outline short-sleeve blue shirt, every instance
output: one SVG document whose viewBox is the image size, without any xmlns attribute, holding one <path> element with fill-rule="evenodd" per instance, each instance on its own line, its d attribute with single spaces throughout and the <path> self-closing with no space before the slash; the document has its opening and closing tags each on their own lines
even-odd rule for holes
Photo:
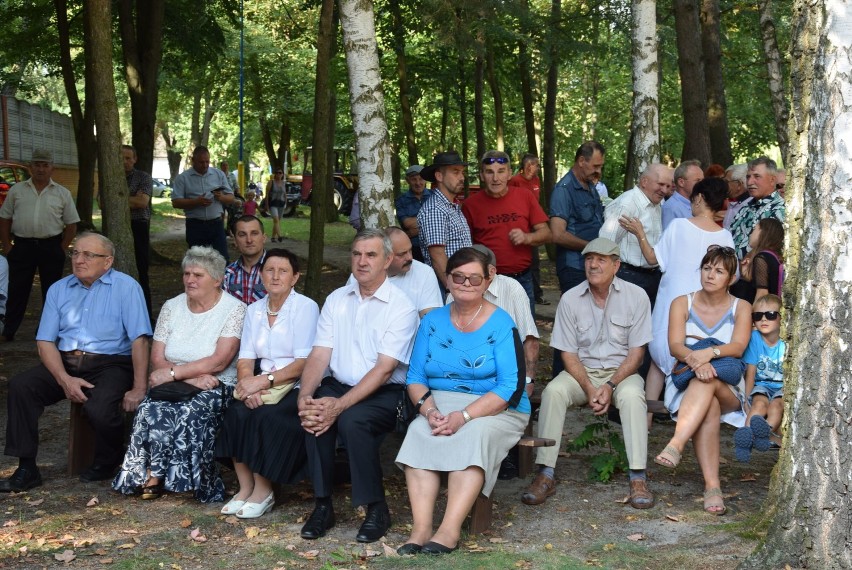
<svg viewBox="0 0 852 570">
<path fill-rule="evenodd" d="M 233 190 L 226 176 L 221 170 L 210 167 L 205 174 L 198 173 L 193 167 L 184 171 L 175 178 L 172 193 L 172 199 L 190 198 L 192 199 L 204 196 L 213 200 L 212 191 L 220 187 L 227 194 L 233 194 Z M 212 220 L 221 217 L 224 211 L 223 203 L 214 199 L 210 206 L 199 206 L 185 209 L 185 217 L 189 219 Z"/>
<path fill-rule="evenodd" d="M 40 341 L 54 342 L 60 352 L 77 350 L 106 355 L 130 355 L 132 342 L 141 336 L 152 336 L 152 330 L 141 286 L 132 278 L 111 268 L 88 288 L 73 274 L 58 281 L 49 288 L 36 339 Z"/>
<path fill-rule="evenodd" d="M 576 178 L 572 170 L 559 181 L 552 192 L 550 206 L 550 216 L 564 219 L 566 223 L 566 231 L 581 239 L 589 241 L 598 237 L 599 232 L 603 224 L 603 207 L 598 192 L 593 188 L 587 190 Z M 557 270 L 568 267 L 584 271 L 584 262 L 580 251 L 575 251 L 556 245 L 556 260 Z"/>
<path fill-rule="evenodd" d="M 410 190 L 398 197 L 395 203 L 397 219 L 401 225 L 404 219 L 413 217 L 416 218 L 423 204 L 433 193 L 432 189 L 425 188 L 419 200 Z M 418 236 L 411 237 L 412 247 L 420 249 L 419 233 Z"/>
</svg>

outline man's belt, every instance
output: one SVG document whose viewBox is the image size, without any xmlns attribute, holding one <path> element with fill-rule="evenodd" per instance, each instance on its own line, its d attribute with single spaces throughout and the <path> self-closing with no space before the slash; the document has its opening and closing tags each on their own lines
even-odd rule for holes
<svg viewBox="0 0 852 570">
<path fill-rule="evenodd" d="M 205 220 L 206 219 L 194 218 L 186 218 L 187 223 L 191 222 L 207 224 L 210 224 L 215 222 L 222 223 L 222 216 L 214 218 Z"/>
<path fill-rule="evenodd" d="M 517 279 L 526 275 L 530 272 L 530 268 L 528 268 L 520 272 L 514 273 L 500 273 L 498 274 L 502 275 L 513 278 L 513 279 Z"/>
<path fill-rule="evenodd" d="M 90 352 L 83 351 L 79 350 L 73 350 L 69 351 L 59 351 L 64 356 L 73 357 L 88 356 L 86 355 L 93 356 L 101 356 L 101 354 Z"/>
<path fill-rule="evenodd" d="M 627 269 L 643 273 L 650 274 L 655 274 L 660 273 L 660 269 L 658 267 L 648 268 L 632 265 L 622 261 L 621 266 Z"/>
<path fill-rule="evenodd" d="M 62 234 L 57 234 L 57 235 L 44 238 L 30 238 L 13 235 L 13 240 L 16 244 L 23 243 L 30 243 L 49 242 L 61 240 Z"/>
</svg>

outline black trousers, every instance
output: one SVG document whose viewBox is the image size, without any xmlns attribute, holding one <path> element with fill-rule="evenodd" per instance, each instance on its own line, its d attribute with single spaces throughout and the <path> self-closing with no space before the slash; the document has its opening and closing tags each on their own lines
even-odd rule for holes
<svg viewBox="0 0 852 570">
<path fill-rule="evenodd" d="M 644 290 L 648 296 L 652 311 L 655 304 L 657 293 L 662 274 L 660 269 L 648 270 L 630 265 L 622 262 L 617 274 L 617 276 L 625 281 L 629 282 L 638 286 Z"/>
<path fill-rule="evenodd" d="M 134 240 L 135 259 L 138 275 L 138 281 L 142 289 L 148 310 L 149 318 L 152 314 L 152 306 L 149 279 L 150 251 L 150 222 L 147 220 L 131 220 L 131 228 Z"/>
<path fill-rule="evenodd" d="M 350 465 L 352 488 L 352 505 L 364 505 L 385 500 L 382 470 L 378 451 L 385 434 L 392 431 L 396 424 L 396 407 L 404 386 L 395 384 L 382 386 L 371 395 L 342 413 L 335 424 L 321 436 L 315 437 L 306 433 L 307 457 L 315 494 L 317 498 L 331 497 L 333 488 L 335 451 L 338 435 L 346 449 Z M 353 388 L 330 377 L 325 377 L 313 398 L 330 397 L 339 398 Z"/>
<path fill-rule="evenodd" d="M 63 364 L 70 375 L 84 379 L 95 386 L 83 390 L 88 399 L 83 405 L 83 409 L 95 433 L 95 449 L 94 464 L 115 465 L 122 460 L 124 453 L 124 416 L 122 401 L 125 393 L 132 388 L 133 380 L 132 360 L 130 356 L 99 355 L 88 355 L 79 356 L 63 356 Z M 66 399 L 65 392 L 43 364 L 17 375 L 10 380 L 8 390 L 5 455 L 34 459 L 37 455 L 39 438 L 38 421 L 45 407 Z"/>
<path fill-rule="evenodd" d="M 31 292 L 36 271 L 39 273 L 43 304 L 50 286 L 62 277 L 65 260 L 65 253 L 61 247 L 61 234 L 53 237 L 42 239 L 14 238 L 14 246 L 6 258 L 9 264 L 9 296 L 6 309 L 4 336 L 11 340 L 15 335 L 23 320 Z"/>
</svg>

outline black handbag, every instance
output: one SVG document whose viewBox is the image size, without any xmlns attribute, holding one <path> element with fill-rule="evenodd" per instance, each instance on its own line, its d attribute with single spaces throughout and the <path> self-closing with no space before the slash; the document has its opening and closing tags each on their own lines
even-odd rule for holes
<svg viewBox="0 0 852 570">
<path fill-rule="evenodd" d="M 197 395 L 202 392 L 202 389 L 182 381 L 173 381 L 162 384 L 150 389 L 148 393 L 149 399 L 153 400 L 173 402 L 182 402 L 189 401 Z"/>
<path fill-rule="evenodd" d="M 405 434 L 410 424 L 417 416 L 423 403 L 431 396 L 431 390 L 428 390 L 421 398 L 416 405 L 412 403 L 407 391 L 407 389 L 403 389 L 400 394 L 400 398 L 397 404 L 396 413 L 396 421 L 395 432 Z"/>
</svg>

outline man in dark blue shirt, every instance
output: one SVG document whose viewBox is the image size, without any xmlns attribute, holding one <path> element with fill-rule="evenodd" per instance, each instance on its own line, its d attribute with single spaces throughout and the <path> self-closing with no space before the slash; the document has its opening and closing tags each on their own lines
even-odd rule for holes
<svg viewBox="0 0 852 570">
<path fill-rule="evenodd" d="M 426 181 L 421 177 L 420 173 L 423 167 L 415 164 L 409 167 L 405 173 L 406 180 L 409 185 L 409 191 L 398 197 L 395 203 L 397 220 L 412 242 L 412 256 L 418 261 L 423 262 L 423 255 L 421 250 L 419 237 L 420 229 L 417 220 L 417 216 L 423 203 L 432 195 L 432 190 L 426 188 Z"/>
</svg>

